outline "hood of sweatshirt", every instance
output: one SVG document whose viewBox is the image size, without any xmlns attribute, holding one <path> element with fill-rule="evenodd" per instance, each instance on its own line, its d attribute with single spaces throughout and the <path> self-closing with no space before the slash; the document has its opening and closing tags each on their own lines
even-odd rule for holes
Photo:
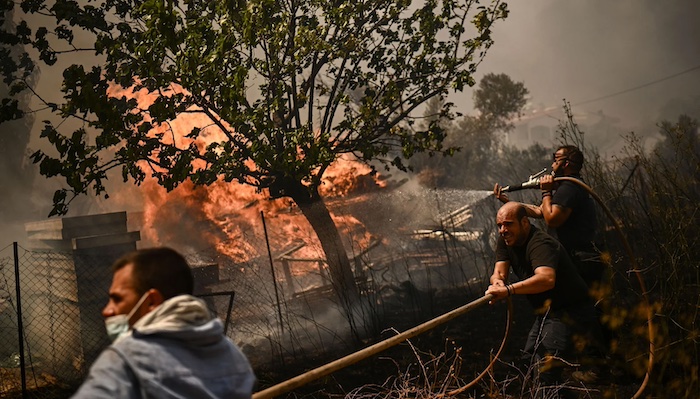
<svg viewBox="0 0 700 399">
<path fill-rule="evenodd" d="M 223 325 L 220 319 L 213 317 L 204 301 L 191 295 L 180 295 L 167 300 L 154 310 L 145 315 L 134 324 L 132 332 L 134 337 L 152 335 L 187 341 L 191 345 L 210 345 L 217 342 L 223 338 Z"/>
</svg>

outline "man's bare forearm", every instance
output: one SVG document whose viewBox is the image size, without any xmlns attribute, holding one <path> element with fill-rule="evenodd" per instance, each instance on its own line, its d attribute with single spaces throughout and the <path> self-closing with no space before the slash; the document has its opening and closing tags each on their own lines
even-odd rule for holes
<svg viewBox="0 0 700 399">
<path fill-rule="evenodd" d="M 524 207 L 526 211 L 527 216 L 533 218 L 543 218 L 543 215 L 541 207 L 537 205 L 527 204 L 523 204 Z"/>
</svg>

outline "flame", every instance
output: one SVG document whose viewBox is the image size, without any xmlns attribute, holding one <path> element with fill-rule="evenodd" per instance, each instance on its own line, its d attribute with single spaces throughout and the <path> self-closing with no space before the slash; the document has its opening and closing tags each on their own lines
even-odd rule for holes
<svg viewBox="0 0 700 399">
<path fill-rule="evenodd" d="M 169 193 L 154 180 L 149 178 L 138 188 L 144 200 L 142 235 L 142 242 L 148 245 L 165 245 L 193 250 L 200 250 L 214 247 L 219 254 L 229 257 L 236 262 L 247 262 L 254 258 L 267 255 L 267 242 L 274 253 L 301 241 L 307 244 L 291 254 L 292 258 L 321 259 L 325 258 L 316 236 L 307 220 L 289 199 L 270 200 L 266 194 L 257 192 L 254 187 L 238 183 L 218 181 L 208 186 L 196 186 L 187 180 Z M 324 198 L 331 199 L 382 188 L 386 185 L 369 167 L 347 156 L 342 156 L 326 170 L 319 192 Z M 213 124 L 211 118 L 201 113 L 188 112 L 165 124 L 155 124 L 149 135 L 163 134 L 163 140 L 180 148 L 185 148 L 194 142 L 201 152 L 209 143 L 228 140 L 223 131 Z M 372 236 L 354 216 L 331 210 L 331 215 L 342 236 L 348 239 L 345 247 L 356 253 L 368 246 Z M 146 109 L 157 99 L 158 93 L 148 93 L 146 89 L 135 91 L 130 88 L 122 88 L 115 85 L 109 89 L 109 94 L 115 97 L 135 98 L 140 109 Z M 315 264 L 294 262 L 291 270 L 293 274 L 307 273 Z M 202 129 L 200 137 L 194 140 L 185 136 L 195 127 Z M 173 85 L 171 90 L 162 95 L 184 92 L 180 87 Z M 261 223 L 264 215 L 267 235 Z"/>
<path fill-rule="evenodd" d="M 185 246 L 194 249 L 215 247 L 217 252 L 237 262 L 245 262 L 260 256 L 266 256 L 266 239 L 270 243 L 273 253 L 302 240 L 307 245 L 292 254 L 292 258 L 320 259 L 324 257 L 316 236 L 308 222 L 293 202 L 285 198 L 271 200 L 262 193 L 257 193 L 254 187 L 233 182 L 229 183 L 218 181 L 209 186 L 197 186 L 187 181 L 169 193 L 153 179 L 148 179 L 140 186 L 144 200 L 144 212 L 142 234 L 144 241 L 156 245 Z M 368 245 L 372 237 L 359 220 L 351 215 L 337 214 L 331 210 L 331 215 L 342 236 L 348 238 L 347 247 L 356 253 Z M 342 191 L 329 182 L 324 186 L 328 192 L 350 193 L 349 187 L 363 187 L 351 182 L 357 180 L 354 175 L 344 175 L 336 171 L 335 180 L 340 181 L 343 176 Z M 328 170 L 358 171 L 357 167 L 349 166 L 342 160 Z M 264 216 L 267 229 L 267 237 L 261 223 Z"/>
<path fill-rule="evenodd" d="M 319 188 L 319 191 L 322 196 L 328 198 L 341 197 L 353 194 L 366 192 L 385 187 L 386 183 L 379 179 L 379 174 L 374 174 L 370 167 L 365 164 L 355 161 L 348 154 L 343 154 L 337 161 L 328 168 L 324 175 L 322 184 Z"/>
</svg>

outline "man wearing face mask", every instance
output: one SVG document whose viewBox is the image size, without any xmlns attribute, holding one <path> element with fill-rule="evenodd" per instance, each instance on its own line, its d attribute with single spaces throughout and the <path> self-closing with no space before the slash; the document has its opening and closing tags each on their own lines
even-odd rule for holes
<svg viewBox="0 0 700 399">
<path fill-rule="evenodd" d="M 109 302 L 103 310 L 107 332 L 113 343 L 101 353 L 92 366 L 88 377 L 72 398 L 251 398 L 255 377 L 248 361 L 239 349 L 225 336 L 221 320 L 212 317 L 205 303 L 192 295 L 193 279 L 189 265 L 180 254 L 169 248 L 152 248 L 132 252 L 117 260 L 112 267 L 113 278 L 109 293 Z"/>
</svg>

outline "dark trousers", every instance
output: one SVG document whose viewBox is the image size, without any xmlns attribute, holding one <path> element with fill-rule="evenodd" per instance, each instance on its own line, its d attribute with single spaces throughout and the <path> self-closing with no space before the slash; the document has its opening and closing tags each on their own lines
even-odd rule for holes
<svg viewBox="0 0 700 399">
<path fill-rule="evenodd" d="M 591 302 L 581 305 L 560 310 L 550 310 L 545 314 L 537 316 L 531 328 L 522 354 L 521 361 L 525 365 L 538 367 L 540 384 L 548 385 L 555 385 L 563 382 L 562 372 L 567 362 L 595 363 L 597 359 L 602 358 L 602 336 L 596 312 Z"/>
<path fill-rule="evenodd" d="M 590 251 L 572 251 L 571 256 L 573 261 L 576 266 L 579 273 L 588 286 L 591 297 L 596 304 L 597 319 L 602 332 L 602 343 L 606 348 L 610 348 L 612 341 L 616 338 L 616 334 L 604 322 L 604 303 L 605 296 L 610 288 L 610 277 L 607 269 L 607 265 L 602 261 L 598 252 Z"/>
</svg>

